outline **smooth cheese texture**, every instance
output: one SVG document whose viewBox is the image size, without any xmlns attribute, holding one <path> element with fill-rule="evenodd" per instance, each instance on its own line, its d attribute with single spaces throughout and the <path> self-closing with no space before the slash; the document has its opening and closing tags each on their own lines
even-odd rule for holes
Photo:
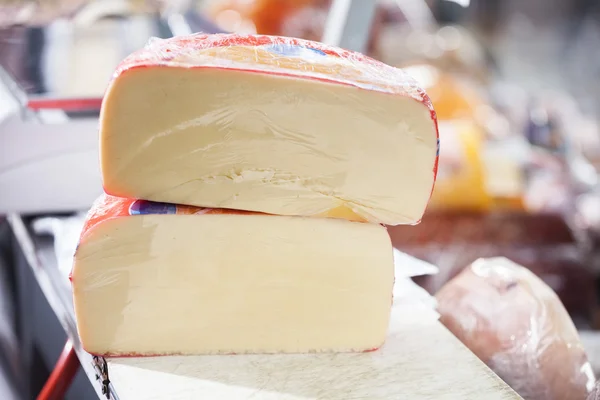
<svg viewBox="0 0 600 400">
<path fill-rule="evenodd" d="M 379 225 L 333 219 L 293 217 L 203 209 L 122 199 L 106 196 L 96 203 L 89 216 L 76 253 L 71 277 L 79 334 L 85 350 L 93 354 L 118 356 L 131 355 L 330 352 L 375 350 L 384 342 L 389 322 L 394 276 L 392 247 L 385 228 Z"/>
<path fill-rule="evenodd" d="M 190 205 L 255 211 L 279 215 L 322 216 L 383 223 L 391 225 L 417 223 L 424 212 L 435 182 L 438 141 L 435 114 L 428 98 L 402 71 L 358 54 L 308 41 L 265 36 L 196 35 L 152 42 L 147 48 L 128 57 L 118 69 L 106 93 L 101 112 L 100 141 L 101 167 L 105 191 L 111 195 Z"/>
</svg>

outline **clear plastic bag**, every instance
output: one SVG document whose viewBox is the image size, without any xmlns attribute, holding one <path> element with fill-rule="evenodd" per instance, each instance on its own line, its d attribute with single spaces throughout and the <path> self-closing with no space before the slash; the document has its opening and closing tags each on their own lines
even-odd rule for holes
<svg viewBox="0 0 600 400">
<path fill-rule="evenodd" d="M 587 400 L 600 400 L 600 381 L 599 381 L 595 384 L 594 388 L 590 394 L 588 395 Z"/>
<path fill-rule="evenodd" d="M 441 322 L 508 384 L 526 400 L 584 400 L 593 387 L 595 378 L 575 327 L 565 309 L 552 289 L 530 271 L 505 258 L 478 259 L 442 288 L 436 295 Z"/>
</svg>

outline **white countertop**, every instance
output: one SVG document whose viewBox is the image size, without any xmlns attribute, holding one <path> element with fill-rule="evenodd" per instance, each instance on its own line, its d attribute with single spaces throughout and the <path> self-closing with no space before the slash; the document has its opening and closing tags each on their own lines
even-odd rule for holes
<svg viewBox="0 0 600 400">
<path fill-rule="evenodd" d="M 426 399 L 445 400 L 504 400 L 521 398 L 514 392 L 441 325 L 430 308 L 413 305 L 394 305 L 393 319 L 386 344 L 379 351 L 356 354 L 244 355 L 220 356 L 188 356 L 108 359 L 110 379 L 121 400 L 138 399 L 153 400 L 158 399 L 299 400 L 332 400 L 375 399 L 414 400 Z"/>
</svg>

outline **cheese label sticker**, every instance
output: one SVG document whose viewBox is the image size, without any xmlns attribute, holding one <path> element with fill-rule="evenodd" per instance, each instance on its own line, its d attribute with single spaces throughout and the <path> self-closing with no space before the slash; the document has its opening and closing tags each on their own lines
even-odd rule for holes
<svg viewBox="0 0 600 400">
<path fill-rule="evenodd" d="M 323 51 L 315 48 L 296 45 L 290 44 L 270 44 L 272 45 L 261 46 L 271 52 L 283 56 L 296 57 L 309 58 L 317 56 L 326 56 L 326 53 Z"/>
<path fill-rule="evenodd" d="M 167 203 L 144 200 L 133 200 L 129 206 L 129 215 L 140 215 L 163 214 L 195 215 L 207 214 L 215 211 L 214 209 Z"/>
<path fill-rule="evenodd" d="M 156 202 L 149 201 L 143 200 L 136 200 L 130 205 L 129 210 L 130 215 L 160 214 L 177 214 L 177 206 L 173 204 Z"/>
<path fill-rule="evenodd" d="M 81 241 L 87 232 L 93 227 L 98 224 L 114 218 L 129 217 L 136 217 L 155 214 L 172 215 L 193 215 L 216 214 L 242 214 L 246 215 L 259 214 L 254 212 L 213 208 L 207 208 L 176 204 L 165 203 L 134 199 L 117 197 L 106 194 L 102 194 L 94 203 L 87 215 L 80 239 Z"/>
</svg>

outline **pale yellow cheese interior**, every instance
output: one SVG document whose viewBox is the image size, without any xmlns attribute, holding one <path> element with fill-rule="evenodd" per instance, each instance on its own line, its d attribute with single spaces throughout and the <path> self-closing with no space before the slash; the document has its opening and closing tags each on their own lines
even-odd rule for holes
<svg viewBox="0 0 600 400">
<path fill-rule="evenodd" d="M 101 163 L 104 186 L 108 194 L 166 202 L 257 211 L 283 215 L 317 215 L 384 223 L 392 225 L 418 222 L 424 211 L 434 183 L 433 168 L 437 150 L 435 127 L 428 108 L 416 99 L 329 83 L 238 71 L 203 68 L 193 69 L 154 66 L 126 71 L 113 82 L 107 91 L 101 117 Z"/>
<path fill-rule="evenodd" d="M 389 237 L 383 226 L 334 219 L 257 215 L 150 215 L 115 218 L 102 222 L 85 235 L 76 252 L 72 280 L 78 329 L 84 347 L 88 352 L 106 355 L 340 352 L 369 350 L 379 347 L 384 341 L 388 327 L 394 278 L 393 255 Z"/>
</svg>

